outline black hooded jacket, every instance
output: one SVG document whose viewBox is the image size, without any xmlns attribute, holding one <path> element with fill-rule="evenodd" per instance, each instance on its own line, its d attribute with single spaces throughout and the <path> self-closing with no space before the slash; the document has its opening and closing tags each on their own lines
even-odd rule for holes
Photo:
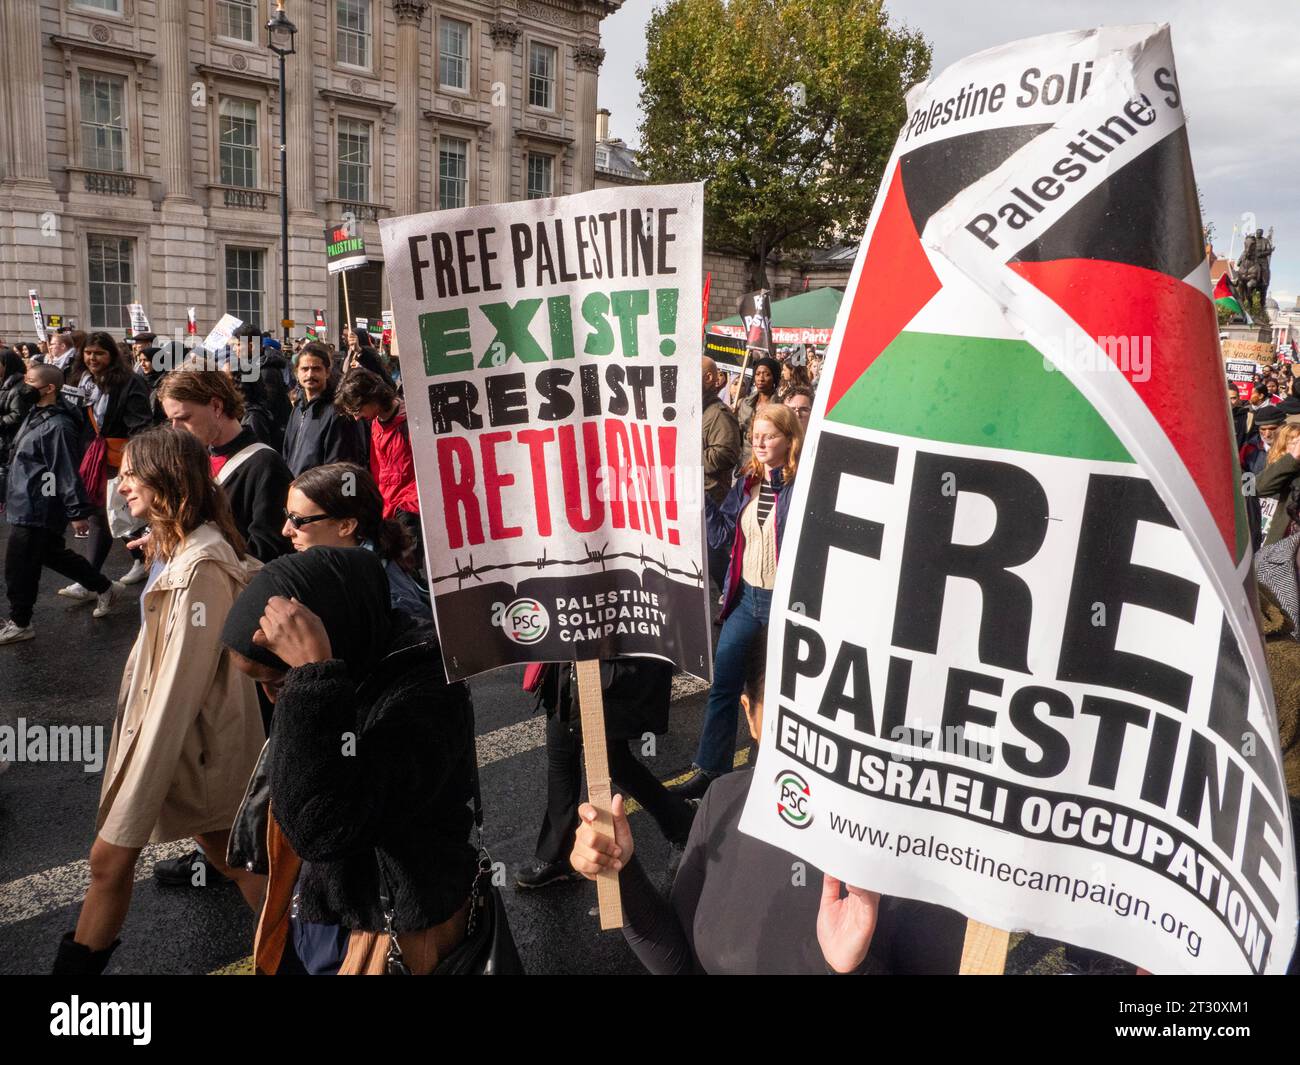
<svg viewBox="0 0 1300 1065">
<path fill-rule="evenodd" d="M 288 670 L 277 700 L 268 745 L 231 834 L 230 860 L 264 871 L 264 803 L 258 801 L 260 773 L 277 823 L 303 863 L 298 882 L 300 919 L 371 931 L 382 930 L 379 863 L 394 897 L 396 931 L 414 931 L 440 924 L 455 914 L 469 896 L 478 858 L 470 842 L 474 770 L 473 710 L 465 683 L 447 683 L 434 626 L 389 608 L 387 580 L 378 557 L 363 549 L 315 548 L 270 562 L 250 583 L 228 618 L 222 641 L 246 656 L 273 666 L 279 660 L 251 640 L 268 595 L 293 595 L 320 616 L 338 657 Z"/>
</svg>

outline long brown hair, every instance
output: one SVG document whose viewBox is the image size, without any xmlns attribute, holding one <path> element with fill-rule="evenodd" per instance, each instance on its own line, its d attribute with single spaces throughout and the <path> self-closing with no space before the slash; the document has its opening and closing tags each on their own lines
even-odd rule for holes
<svg viewBox="0 0 1300 1065">
<path fill-rule="evenodd" d="M 782 469 L 783 484 L 788 487 L 796 476 L 803 439 L 803 430 L 796 414 L 789 408 L 780 403 L 770 402 L 755 411 L 750 430 L 761 421 L 769 422 L 783 435 L 787 437 L 789 444 L 786 461 Z M 751 455 L 750 460 L 744 471 L 744 477 L 766 477 L 766 465 Z"/>
<path fill-rule="evenodd" d="M 1266 459 L 1266 465 L 1270 465 L 1286 454 L 1288 445 L 1300 430 L 1300 426 L 1284 423 L 1279 429 L 1269 449 Z"/>
<path fill-rule="evenodd" d="M 245 540 L 238 530 L 226 495 L 212 478 L 209 455 L 202 443 L 188 431 L 162 426 L 130 438 L 124 450 L 123 465 L 129 467 L 131 477 L 156 493 L 148 517 L 151 533 L 146 551 L 150 561 L 170 559 L 185 538 L 206 523 L 213 522 L 241 560 L 247 555 Z"/>
</svg>

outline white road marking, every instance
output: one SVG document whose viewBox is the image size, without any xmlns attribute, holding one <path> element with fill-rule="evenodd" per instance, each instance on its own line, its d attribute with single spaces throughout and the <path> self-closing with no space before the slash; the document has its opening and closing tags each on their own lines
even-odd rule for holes
<svg viewBox="0 0 1300 1065">
<path fill-rule="evenodd" d="M 79 903 L 84 897 L 90 879 L 88 858 L 72 862 L 0 884 L 0 928 L 30 919 Z M 545 716 L 538 714 L 524 720 L 492 731 L 477 738 L 478 762 L 480 769 L 545 745 Z M 146 846 L 137 865 L 135 879 L 137 883 L 151 878 L 155 861 L 179 857 L 194 849 L 194 842 L 187 840 Z M 682 674 L 674 677 L 672 697 L 674 701 L 707 689 L 707 684 Z"/>
</svg>

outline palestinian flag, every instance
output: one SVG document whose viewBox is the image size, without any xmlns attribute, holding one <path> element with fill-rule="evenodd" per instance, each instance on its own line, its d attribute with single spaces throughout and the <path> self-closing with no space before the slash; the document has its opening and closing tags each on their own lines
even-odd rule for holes
<svg viewBox="0 0 1300 1065">
<path fill-rule="evenodd" d="M 1241 316 L 1249 322 L 1249 317 L 1233 293 L 1229 281 L 1228 275 L 1226 271 L 1218 280 L 1214 288 L 1213 297 L 1217 307 L 1226 309 Z"/>
<path fill-rule="evenodd" d="M 772 704 L 740 828 L 852 884 L 956 909 L 974 922 L 1070 942 L 1161 973 L 1283 972 L 1296 940 L 1295 861 L 1274 699 L 1257 623 L 1255 574 L 1208 265 L 1169 28 L 1143 24 L 1043 36 L 978 53 L 915 88 L 843 301 L 800 461 L 771 607 L 766 681 Z M 959 841 L 982 857 L 1134 893 L 1204 936 L 1195 958 L 1152 919 L 1117 921 L 1098 893 L 1076 907 L 954 867 L 923 846 L 924 860 L 861 843 L 850 824 L 890 839 Z M 1065 809 L 1114 824 L 1142 824 L 1187 844 L 1179 860 L 1148 862 L 1118 835 L 1051 828 Z M 931 799 L 955 774 L 1003 792 L 1016 813 L 1001 815 L 996 802 L 954 818 Z M 976 724 L 983 754 L 951 756 L 943 731 L 958 721 Z M 788 814 L 789 774 L 798 774 L 813 818 L 796 824 Z M 1020 85 L 1016 108 L 993 106 L 981 86 Z M 1230 885 L 1216 898 L 1193 873 L 1204 860 Z"/>
</svg>

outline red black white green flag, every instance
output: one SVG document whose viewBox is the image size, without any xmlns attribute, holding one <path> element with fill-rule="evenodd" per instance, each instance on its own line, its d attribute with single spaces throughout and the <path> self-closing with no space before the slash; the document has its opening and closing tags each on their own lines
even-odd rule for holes
<svg viewBox="0 0 1300 1065">
<path fill-rule="evenodd" d="M 1167 26 L 1141 25 L 1037 37 L 970 56 L 908 93 L 908 110 L 843 302 L 797 478 L 771 615 L 764 732 L 742 828 L 857 886 L 952 907 L 975 920 L 1097 949 L 1154 972 L 1282 972 L 1296 939 L 1295 861 L 1272 692 L 1255 615 L 1255 582 L 1180 88 Z"/>
</svg>

